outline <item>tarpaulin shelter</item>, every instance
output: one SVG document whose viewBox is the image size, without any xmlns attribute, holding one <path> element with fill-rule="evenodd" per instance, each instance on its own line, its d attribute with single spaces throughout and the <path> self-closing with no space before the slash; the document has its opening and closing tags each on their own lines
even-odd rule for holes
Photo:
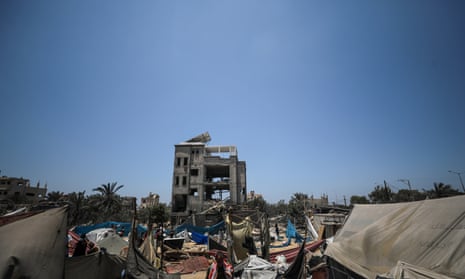
<svg viewBox="0 0 465 279">
<path fill-rule="evenodd" d="M 288 240 L 286 245 L 288 245 L 291 243 L 291 239 L 294 238 L 296 243 L 301 243 L 304 239 L 297 231 L 294 225 L 288 218 L 288 221 L 286 231 L 286 236 Z"/>
<path fill-rule="evenodd" d="M 104 239 L 105 238 L 112 234 L 116 234 L 116 232 L 111 228 L 102 228 L 94 230 L 93 230 L 87 233 L 86 234 L 86 238 L 91 241 L 97 243 L 98 243 Z"/>
<path fill-rule="evenodd" d="M 113 255 L 101 252 L 83 256 L 66 258 L 65 269 L 65 279 L 108 279 L 121 278 L 121 274 L 126 266 L 126 260 L 122 257 L 118 255 Z"/>
<path fill-rule="evenodd" d="M 117 255 L 121 255 L 124 248 L 128 246 L 128 242 L 121 238 L 119 235 L 112 233 L 97 242 L 97 245 L 102 249 L 106 249 L 107 253 Z"/>
<path fill-rule="evenodd" d="M 306 258 L 305 256 L 307 252 L 305 249 L 305 242 L 301 244 L 301 245 L 298 253 L 294 260 L 283 275 L 283 278 L 292 279 L 298 279 L 307 278 L 306 269 Z"/>
<path fill-rule="evenodd" d="M 246 238 L 252 237 L 253 225 L 252 220 L 247 216 L 242 222 L 238 223 L 232 222 L 228 214 L 226 218 L 226 223 L 228 228 L 228 232 L 233 240 L 232 247 L 234 258 L 232 262 L 236 263 L 246 259 L 248 256 L 248 249 L 244 245 Z"/>
<path fill-rule="evenodd" d="M 144 257 L 153 265 L 158 268 L 160 268 L 160 260 L 157 256 L 156 253 L 156 249 L 153 244 L 154 243 L 154 239 L 152 231 L 152 229 L 150 228 L 144 240 L 141 245 L 140 244 L 139 250 Z"/>
<path fill-rule="evenodd" d="M 305 216 L 305 222 L 307 231 L 309 232 L 312 238 L 312 239 L 317 240 L 318 238 L 318 234 L 315 228 L 312 223 L 310 218 L 307 216 Z"/>
<path fill-rule="evenodd" d="M 275 279 L 277 274 L 275 270 L 275 265 L 269 262 L 264 259 L 260 258 L 256 255 L 250 255 L 249 258 L 234 266 L 234 270 L 235 274 L 240 273 L 240 278 L 249 279 L 249 278 L 262 279 Z M 235 275 L 236 279 L 239 276 Z"/>
<path fill-rule="evenodd" d="M 129 279 L 157 279 L 164 278 L 179 279 L 181 275 L 177 274 L 168 274 L 154 266 L 157 264 L 155 258 L 149 259 L 137 248 L 136 237 L 135 238 L 137 228 L 136 223 L 137 217 L 136 210 L 135 212 L 131 226 L 132 230 L 129 239 L 128 253 L 127 254 L 125 274 L 124 278 Z M 147 252 L 151 253 L 153 252 L 153 248 L 149 247 Z M 151 241 L 149 237 L 149 239 L 143 243 L 147 245 L 149 241 Z M 135 199 L 134 201 L 134 209 L 135 207 Z"/>
<path fill-rule="evenodd" d="M 331 278 L 347 278 L 348 273 L 352 273 L 351 277 L 372 278 L 422 278 L 465 278 L 465 196 L 457 196 L 448 198 L 427 200 L 405 203 L 368 205 L 355 205 L 347 221 L 335 237 L 334 242 L 329 244 L 325 253 L 329 258 Z M 398 272 L 402 269 L 406 272 Z"/>
<path fill-rule="evenodd" d="M 44 279 L 63 278 L 65 260 L 67 245 L 66 229 L 67 219 L 67 206 L 58 208 L 50 209 L 38 214 L 0 226 L 0 274 L 1 278 L 31 278 Z"/>
<path fill-rule="evenodd" d="M 208 235 L 204 235 L 196 232 L 192 230 L 191 235 L 192 240 L 198 244 L 207 244 L 208 242 Z"/>
</svg>

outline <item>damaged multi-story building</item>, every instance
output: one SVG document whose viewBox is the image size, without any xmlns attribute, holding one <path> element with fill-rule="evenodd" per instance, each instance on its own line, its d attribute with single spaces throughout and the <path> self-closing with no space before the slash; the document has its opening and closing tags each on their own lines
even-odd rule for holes
<svg viewBox="0 0 465 279">
<path fill-rule="evenodd" d="M 13 203 L 20 203 L 37 204 L 40 200 L 44 199 L 47 192 L 47 183 L 44 188 L 40 188 L 40 183 L 38 182 L 36 187 L 31 186 L 29 179 L 13 177 L 1 176 L 0 179 L 0 204 L 4 205 Z"/>
<path fill-rule="evenodd" d="M 208 146 L 207 144 L 211 139 L 209 133 L 207 132 L 193 138 L 175 145 L 174 168 L 172 186 L 172 199 L 171 222 L 178 224 L 185 221 L 189 216 L 199 214 L 219 203 L 220 201 L 231 205 L 245 204 L 247 191 L 246 186 L 246 165 L 245 161 L 239 161 L 236 146 Z"/>
</svg>

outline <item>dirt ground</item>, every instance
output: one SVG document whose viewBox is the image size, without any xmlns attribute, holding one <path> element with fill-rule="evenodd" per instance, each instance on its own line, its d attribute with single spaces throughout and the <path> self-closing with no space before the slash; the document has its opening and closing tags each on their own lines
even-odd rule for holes
<svg viewBox="0 0 465 279">
<path fill-rule="evenodd" d="M 188 274 L 183 274 L 181 275 L 181 279 L 205 279 L 206 277 L 206 271 L 199 271 L 194 273 Z"/>
</svg>

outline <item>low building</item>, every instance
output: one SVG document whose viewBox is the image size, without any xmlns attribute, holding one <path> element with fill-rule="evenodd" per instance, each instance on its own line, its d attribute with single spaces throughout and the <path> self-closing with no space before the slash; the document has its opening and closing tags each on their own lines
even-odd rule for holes
<svg viewBox="0 0 465 279">
<path fill-rule="evenodd" d="M 39 182 L 35 187 L 31 187 L 29 179 L 20 178 L 3 176 L 0 179 L 0 201 L 9 201 L 30 203 L 32 204 L 37 203 L 41 200 L 45 198 L 47 191 L 47 187 L 41 188 Z"/>
<path fill-rule="evenodd" d="M 261 199 L 263 198 L 262 194 L 255 193 L 255 191 L 250 191 L 247 195 L 247 201 L 253 200 L 256 199 Z"/>
<path fill-rule="evenodd" d="M 329 203 L 328 202 L 328 195 L 323 194 L 320 198 L 314 198 L 313 194 L 309 199 L 308 202 L 309 202 L 310 208 L 315 208 L 328 207 Z"/>
</svg>

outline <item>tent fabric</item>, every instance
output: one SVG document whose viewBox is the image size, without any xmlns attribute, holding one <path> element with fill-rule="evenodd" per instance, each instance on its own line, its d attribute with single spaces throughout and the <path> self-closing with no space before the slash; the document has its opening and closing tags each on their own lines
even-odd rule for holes
<svg viewBox="0 0 465 279">
<path fill-rule="evenodd" d="M 305 249 L 305 243 L 302 243 L 301 245 L 298 253 L 294 260 L 288 268 L 283 275 L 283 278 L 294 279 L 306 278 L 306 258 L 305 256 L 307 252 Z"/>
<path fill-rule="evenodd" d="M 64 265 L 67 248 L 67 232 L 66 228 L 68 207 L 61 207 L 47 210 L 39 214 L 4 225 L 0 227 L 0 276 L 3 278 L 32 278 L 43 279 L 63 278 Z"/>
<path fill-rule="evenodd" d="M 116 228 L 117 233 L 118 232 L 122 229 L 124 230 L 123 235 L 124 236 L 128 236 L 129 232 L 131 232 L 132 228 L 131 227 L 131 223 L 127 222 L 120 222 L 108 221 L 110 222 L 105 222 L 97 224 L 86 226 L 78 226 L 73 229 L 73 231 L 79 235 L 86 234 L 97 229 L 110 228 Z M 140 236 L 147 231 L 147 228 L 139 224 L 138 226 L 137 224 L 137 235 Z"/>
<path fill-rule="evenodd" d="M 105 238 L 109 236 L 110 234 L 114 234 L 116 233 L 113 229 L 109 228 L 103 228 L 99 229 L 93 230 L 86 234 L 87 239 L 95 243 L 97 243 L 101 241 Z"/>
<path fill-rule="evenodd" d="M 143 242 L 139 248 L 139 250 L 144 257 L 153 265 L 157 265 L 159 261 L 156 255 L 154 245 L 153 246 L 154 241 L 152 231 L 150 230 L 147 234 L 147 235 Z"/>
<path fill-rule="evenodd" d="M 208 244 L 208 235 L 204 235 L 196 232 L 192 230 L 191 235 L 192 240 L 198 244 Z"/>
<path fill-rule="evenodd" d="M 126 263 L 125 259 L 117 255 L 112 255 L 101 252 L 85 256 L 78 257 L 74 257 L 66 258 L 65 267 L 65 279 L 80 279 L 84 278 L 89 279 L 112 279 L 121 278 L 121 274 L 125 267 Z"/>
<path fill-rule="evenodd" d="M 41 211 L 20 212 L 13 212 L 13 214 L 6 214 L 0 217 L 0 226 L 6 225 L 6 224 L 14 222 L 43 212 L 43 210 L 39 210 Z"/>
<path fill-rule="evenodd" d="M 228 229 L 232 238 L 233 242 L 232 246 L 235 256 L 235 262 L 239 262 L 246 259 L 248 256 L 248 249 L 244 247 L 245 239 L 247 237 L 252 237 L 253 224 L 250 218 L 246 217 L 243 222 L 238 223 L 232 222 L 227 215 L 226 222 L 228 225 Z"/>
<path fill-rule="evenodd" d="M 453 279 L 453 278 L 445 275 L 441 275 L 437 273 L 430 270 L 399 261 L 397 265 L 392 269 L 386 277 L 382 275 L 378 276 L 377 275 L 377 279 L 401 278 L 410 279 L 431 279 L 435 278 L 448 279 Z"/>
<path fill-rule="evenodd" d="M 317 240 L 318 238 L 318 234 L 315 228 L 312 223 L 311 219 L 307 216 L 305 214 L 305 221 L 307 229 L 307 230 L 311 235 L 312 239 Z"/>
<path fill-rule="evenodd" d="M 208 250 L 214 250 L 227 251 L 227 247 L 226 247 L 221 243 L 214 239 L 210 236 L 208 238 Z"/>
<path fill-rule="evenodd" d="M 262 279 L 272 279 L 276 278 L 276 272 L 274 269 L 274 265 L 271 263 L 254 255 L 250 255 L 249 258 L 248 264 L 244 268 L 244 270 L 242 274 L 241 273 L 241 278 L 247 279 L 251 278 Z"/>
<path fill-rule="evenodd" d="M 141 253 L 137 247 L 136 242 L 136 238 L 133 236 L 137 233 L 135 232 L 136 224 L 136 216 L 134 216 L 132 224 L 133 231 L 130 235 L 129 240 L 129 244 L 125 270 L 126 278 L 135 279 L 149 279 L 162 278 L 180 279 L 180 274 L 168 274 L 158 269 Z"/>
<path fill-rule="evenodd" d="M 291 243 L 291 239 L 294 238 L 295 238 L 296 243 L 301 243 L 304 239 L 297 231 L 295 227 L 290 220 L 288 220 L 286 232 L 286 236 L 288 240 L 286 245 L 288 245 Z"/>
<path fill-rule="evenodd" d="M 128 278 L 143 279 L 158 278 L 161 272 L 150 263 L 138 249 L 136 243 L 136 239 L 134 236 L 135 231 L 136 217 L 134 216 L 132 224 L 133 231 L 130 235 L 129 240 L 129 244 L 127 257 L 126 272 Z"/>
<path fill-rule="evenodd" d="M 113 233 L 108 235 L 108 236 L 97 242 L 97 245 L 102 249 L 104 248 L 107 252 L 107 253 L 115 255 L 121 255 L 123 248 L 128 247 L 128 242 L 120 237 L 120 236 Z"/>
<path fill-rule="evenodd" d="M 384 274 L 389 278 L 402 278 L 389 273 L 396 266 L 399 261 L 439 274 L 439 278 L 446 276 L 457 278 L 465 278 L 465 196 L 456 196 L 454 197 L 405 203 L 370 205 L 355 205 L 345 224 L 326 249 L 325 254 L 344 266 L 365 278 L 374 278 L 379 274 Z"/>
</svg>

